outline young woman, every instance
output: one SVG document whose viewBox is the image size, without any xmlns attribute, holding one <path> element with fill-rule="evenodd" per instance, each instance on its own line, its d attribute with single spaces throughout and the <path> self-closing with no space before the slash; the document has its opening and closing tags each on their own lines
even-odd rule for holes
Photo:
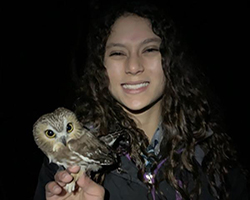
<svg viewBox="0 0 250 200">
<path fill-rule="evenodd" d="M 230 138 L 222 130 L 217 122 L 200 80 L 201 77 L 194 73 L 193 67 L 188 62 L 176 36 L 176 31 L 172 22 L 155 7 L 133 3 L 114 7 L 95 23 L 89 39 L 89 54 L 85 72 L 80 89 L 82 95 L 76 108 L 76 112 L 83 124 L 87 124 L 98 136 L 110 134 L 115 131 L 124 129 L 127 137 L 113 151 L 117 151 L 119 163 L 115 168 L 104 172 L 102 182 L 95 182 L 85 175 L 80 178 L 78 182 L 79 189 L 74 193 L 66 193 L 62 187 L 73 179 L 69 173 L 76 173 L 80 168 L 75 166 L 63 171 L 57 172 L 57 167 L 45 162 L 41 171 L 35 199 L 66 199 L 108 199 L 112 200 L 127 199 L 171 199 L 247 199 L 246 181 L 238 166 L 235 153 L 229 142 Z"/>
</svg>

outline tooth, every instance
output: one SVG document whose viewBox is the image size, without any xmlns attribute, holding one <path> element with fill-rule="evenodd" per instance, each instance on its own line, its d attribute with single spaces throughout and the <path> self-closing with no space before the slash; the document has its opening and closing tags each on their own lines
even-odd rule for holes
<svg viewBox="0 0 250 200">
<path fill-rule="evenodd" d="M 142 87 L 145 87 L 149 84 L 147 83 L 141 83 L 139 84 L 133 85 L 125 84 L 124 83 L 123 88 L 128 89 L 138 89 Z"/>
</svg>

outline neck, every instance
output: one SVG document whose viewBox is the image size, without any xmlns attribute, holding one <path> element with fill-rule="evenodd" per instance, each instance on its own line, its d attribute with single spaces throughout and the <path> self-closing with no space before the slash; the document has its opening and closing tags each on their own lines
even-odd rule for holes
<svg viewBox="0 0 250 200">
<path fill-rule="evenodd" d="M 144 132 L 147 136 L 150 142 L 156 130 L 161 119 L 161 100 L 158 101 L 158 102 L 148 109 L 143 112 L 140 113 L 136 113 L 130 112 L 129 113 L 135 121 L 138 127 L 144 131 Z"/>
</svg>

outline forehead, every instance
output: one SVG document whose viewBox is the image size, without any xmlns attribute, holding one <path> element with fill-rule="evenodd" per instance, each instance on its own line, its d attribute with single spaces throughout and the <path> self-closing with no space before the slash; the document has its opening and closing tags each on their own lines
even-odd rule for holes
<svg viewBox="0 0 250 200">
<path fill-rule="evenodd" d="M 147 19 L 134 15 L 130 14 L 132 15 L 124 16 L 123 16 L 117 19 L 113 26 L 111 30 L 111 33 L 108 39 L 107 44 L 114 42 L 125 43 L 130 42 L 137 43 L 135 42 L 140 42 L 146 39 L 151 38 L 159 38 L 152 30 L 150 21 Z"/>
</svg>

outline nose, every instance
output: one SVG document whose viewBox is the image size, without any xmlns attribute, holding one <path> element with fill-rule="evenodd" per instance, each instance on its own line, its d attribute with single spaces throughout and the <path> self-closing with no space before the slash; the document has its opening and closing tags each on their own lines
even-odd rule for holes
<svg viewBox="0 0 250 200">
<path fill-rule="evenodd" d="M 128 58 L 126 66 L 126 74 L 136 75 L 141 74 L 144 70 L 144 68 L 140 58 L 138 55 L 132 55 L 129 57 Z"/>
</svg>

